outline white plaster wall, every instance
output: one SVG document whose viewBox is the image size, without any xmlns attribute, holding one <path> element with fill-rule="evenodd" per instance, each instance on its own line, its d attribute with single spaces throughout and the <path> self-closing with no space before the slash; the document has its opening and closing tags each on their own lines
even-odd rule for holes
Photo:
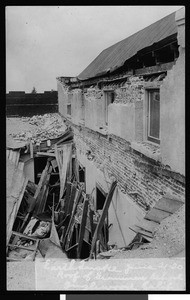
<svg viewBox="0 0 190 300">
<path fill-rule="evenodd" d="M 170 166 L 172 170 L 180 173 L 185 175 L 185 48 L 185 44 L 182 42 L 180 34 L 181 32 L 183 35 L 182 25 L 180 25 L 180 31 L 178 31 L 178 42 L 183 44 L 180 47 L 180 54 L 178 59 L 172 70 L 168 71 L 167 76 L 162 85 L 160 91 L 161 101 L 160 105 L 161 125 L 161 147 L 162 163 Z"/>
<path fill-rule="evenodd" d="M 118 248 L 127 246 L 133 239 L 136 234 L 131 230 L 129 228 L 130 225 L 135 225 L 135 222 L 140 220 L 144 218 L 145 213 L 130 199 L 130 197 L 120 191 L 118 187 L 116 187 L 110 207 L 108 213 L 108 220 L 109 224 L 113 224 L 109 229 L 109 244 L 116 244 Z M 81 164 L 85 167 L 86 173 L 86 193 L 91 194 L 94 199 L 94 206 L 95 208 L 96 192 L 96 183 L 98 183 L 107 194 L 108 192 L 108 186 L 105 178 L 103 172 L 98 169 L 95 165 L 93 161 L 89 161 L 85 155 L 77 151 L 77 158 Z M 116 210 L 117 215 L 116 219 L 115 211 L 113 207 L 113 203 Z M 121 227 L 123 233 L 124 239 L 123 239 L 120 228 Z M 118 225 L 117 217 L 119 219 L 119 223 Z"/>
<path fill-rule="evenodd" d="M 117 104 L 113 103 L 108 106 L 108 133 L 116 135 L 128 141 L 131 141 L 135 139 L 135 105 L 134 103 L 122 104 Z"/>
<path fill-rule="evenodd" d="M 96 114 L 96 109 L 95 100 L 92 101 L 88 99 L 85 99 L 85 126 L 93 130 L 96 130 L 96 125 L 97 121 Z"/>
<path fill-rule="evenodd" d="M 112 200 L 109 211 L 109 224 L 113 224 L 109 229 L 109 244 L 112 245 L 116 244 L 118 248 L 124 247 L 128 245 L 133 240 L 136 235 L 137 234 L 130 229 L 129 228 L 130 226 L 135 225 L 136 222 L 143 219 L 145 215 L 145 214 L 130 198 L 130 197 L 120 191 L 118 187 L 116 187 Z M 117 217 L 116 219 L 116 215 L 117 213 Z"/>
<path fill-rule="evenodd" d="M 31 181 L 33 182 L 35 181 L 34 170 L 34 159 L 30 159 L 26 161 L 25 160 L 24 167 L 23 171 L 25 176 L 26 177 Z"/>
<path fill-rule="evenodd" d="M 65 117 L 67 117 L 67 94 L 62 85 L 60 82 L 57 82 L 58 96 L 58 102 L 59 112 Z"/>
<path fill-rule="evenodd" d="M 78 90 L 73 92 L 73 96 L 71 102 L 71 110 L 72 122 L 77 125 L 79 125 L 82 119 L 82 95 L 81 90 Z"/>
</svg>

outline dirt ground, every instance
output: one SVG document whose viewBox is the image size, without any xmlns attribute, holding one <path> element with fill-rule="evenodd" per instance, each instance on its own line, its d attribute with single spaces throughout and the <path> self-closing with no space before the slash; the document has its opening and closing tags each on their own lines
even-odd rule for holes
<svg viewBox="0 0 190 300">
<path fill-rule="evenodd" d="M 66 129 L 66 127 L 61 117 L 58 113 L 52 113 L 50 114 L 41 115 L 30 117 L 20 117 L 6 118 L 6 134 L 7 138 L 10 137 L 18 141 L 26 141 L 30 140 L 35 143 L 41 142 L 41 141 L 53 138 L 55 138 L 63 134 Z"/>
<path fill-rule="evenodd" d="M 126 251 L 116 251 L 112 259 L 133 258 L 155 258 L 178 257 L 185 257 L 185 204 L 181 208 L 172 215 L 163 220 L 154 233 L 154 237 L 151 243 L 144 244 L 136 250 Z"/>
</svg>

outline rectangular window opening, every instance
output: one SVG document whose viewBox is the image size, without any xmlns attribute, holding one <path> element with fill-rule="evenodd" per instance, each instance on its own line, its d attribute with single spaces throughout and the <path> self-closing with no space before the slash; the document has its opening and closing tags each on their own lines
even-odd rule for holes
<svg viewBox="0 0 190 300">
<path fill-rule="evenodd" d="M 67 114 L 70 115 L 71 115 L 71 104 L 67 104 Z"/>
<path fill-rule="evenodd" d="M 148 140 L 154 142 L 158 144 L 160 144 L 160 93 L 158 89 L 154 90 L 149 90 L 148 93 L 148 115 L 147 113 L 148 125 L 147 127 L 148 131 Z"/>
<path fill-rule="evenodd" d="M 108 108 L 109 104 L 112 104 L 113 103 L 115 99 L 115 95 L 114 91 L 105 91 L 105 124 L 108 125 Z"/>
<path fill-rule="evenodd" d="M 96 210 L 102 210 L 106 199 L 106 194 L 103 190 L 96 186 Z"/>
</svg>

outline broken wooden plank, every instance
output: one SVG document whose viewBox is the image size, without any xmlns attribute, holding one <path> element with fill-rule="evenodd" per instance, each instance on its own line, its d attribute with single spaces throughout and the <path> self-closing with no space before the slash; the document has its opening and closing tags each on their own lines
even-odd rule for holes
<svg viewBox="0 0 190 300">
<path fill-rule="evenodd" d="M 73 220 L 70 230 L 68 233 L 66 242 L 65 246 L 65 250 L 67 251 L 69 247 L 72 240 L 73 234 L 73 233 L 75 226 L 74 220 Z"/>
<path fill-rule="evenodd" d="M 37 253 L 40 240 L 39 238 L 36 243 L 36 249 L 35 247 L 32 257 L 33 262 L 34 261 Z"/>
<path fill-rule="evenodd" d="M 139 228 L 139 227 L 134 225 L 129 227 L 129 228 L 135 232 L 145 236 L 147 236 L 151 238 L 153 238 L 153 235 L 151 233 Z"/>
<path fill-rule="evenodd" d="M 77 258 L 80 258 L 81 254 L 82 246 L 85 230 L 86 221 L 87 217 L 88 208 L 89 200 L 87 199 L 85 199 L 83 206 L 82 217 L 80 227 L 79 235 L 79 239 L 77 251 Z"/>
<path fill-rule="evenodd" d="M 34 195 L 37 188 L 37 185 L 31 181 L 29 179 L 26 187 L 26 189 L 27 191 Z"/>
<path fill-rule="evenodd" d="M 34 153 L 33 149 L 33 145 L 30 139 L 30 145 L 29 143 L 30 149 L 30 156 L 32 159 L 34 155 L 32 154 Z"/>
<path fill-rule="evenodd" d="M 30 251 L 34 251 L 36 249 L 25 246 L 17 245 L 13 245 L 9 243 L 7 246 L 11 248 L 17 248 L 26 250 Z"/>
<path fill-rule="evenodd" d="M 34 197 L 36 200 L 38 196 L 42 186 L 45 179 L 46 178 L 50 163 L 49 162 L 48 160 L 46 166 L 44 169 L 41 176 L 36 190 L 34 196 Z"/>
<path fill-rule="evenodd" d="M 92 209 L 90 207 L 89 210 L 89 216 L 90 222 L 91 234 L 92 238 L 94 233 L 94 228 L 93 217 L 94 213 Z"/>
<path fill-rule="evenodd" d="M 49 190 L 49 186 L 48 186 L 51 174 L 52 168 L 52 166 L 49 166 L 49 169 L 46 177 L 44 181 L 43 186 L 41 190 L 42 194 L 41 192 L 40 198 L 38 195 L 38 199 L 37 199 L 35 204 L 36 206 L 34 210 L 34 213 L 37 214 L 42 213 L 44 211 L 48 195 Z"/>
<path fill-rule="evenodd" d="M 115 181 L 113 182 L 112 183 L 110 189 L 106 198 L 102 212 L 102 213 L 99 220 L 97 225 L 93 236 L 91 249 L 89 258 L 90 257 L 91 259 L 95 248 L 96 242 L 99 237 L 99 235 L 103 226 L 106 216 L 108 212 L 109 207 L 111 202 L 114 191 L 117 185 L 117 182 Z"/>
<path fill-rule="evenodd" d="M 151 242 L 153 238 L 143 234 L 143 233 L 138 232 L 131 227 L 128 228 L 130 229 L 134 232 L 141 235 L 143 238 L 150 242 Z"/>
<path fill-rule="evenodd" d="M 72 145 L 70 144 L 63 145 L 61 149 L 58 149 L 57 145 L 55 143 L 55 150 L 56 158 L 58 165 L 59 172 L 60 178 L 60 194 L 59 198 L 61 199 L 62 198 L 65 186 L 66 179 L 68 167 L 70 162 L 70 157 L 72 153 Z"/>
<path fill-rule="evenodd" d="M 136 223 L 134 224 L 142 229 L 152 233 L 158 225 L 158 223 L 153 221 L 142 219 L 143 220 L 139 220 L 135 222 Z"/>
<path fill-rule="evenodd" d="M 77 190 L 75 197 L 74 206 L 73 208 L 71 217 L 66 231 L 64 238 L 62 242 L 63 248 L 65 245 L 65 241 L 66 243 L 67 236 L 69 232 L 70 231 L 74 216 L 76 212 L 78 204 L 82 196 L 82 190 Z"/>
<path fill-rule="evenodd" d="M 144 218 L 155 222 L 159 223 L 164 219 L 171 215 L 171 213 L 167 212 L 154 208 L 152 208 L 145 216 Z"/>
<path fill-rule="evenodd" d="M 23 198 L 26 187 L 28 182 L 28 178 L 25 178 L 23 175 L 23 173 L 20 174 L 20 177 L 18 173 L 15 174 L 19 176 L 16 177 L 16 180 L 20 181 L 20 185 L 21 189 L 19 191 L 16 183 L 16 193 L 14 189 L 13 189 L 11 193 L 11 198 L 15 199 L 14 200 L 12 207 L 12 210 L 8 218 L 7 227 L 7 245 L 10 239 L 11 235 L 11 234 L 15 219 L 19 209 L 21 203 Z M 18 197 L 17 195 L 17 191 L 19 192 Z M 15 200 L 16 198 L 16 202 Z"/>
<path fill-rule="evenodd" d="M 159 200 L 154 207 L 154 208 L 158 209 L 171 213 L 173 213 L 179 209 L 184 203 L 178 200 L 170 198 L 166 196 L 165 196 Z"/>
<path fill-rule="evenodd" d="M 66 185 L 66 189 L 65 204 L 65 213 L 67 214 L 68 209 L 69 205 L 70 197 L 71 197 L 71 193 L 72 183 L 71 182 L 67 182 Z"/>
<path fill-rule="evenodd" d="M 22 238 L 24 238 L 35 241 L 37 240 L 37 238 L 29 236 L 30 235 L 26 235 L 19 232 L 12 231 L 12 233 L 10 234 L 21 237 Z"/>
<path fill-rule="evenodd" d="M 72 185 L 71 193 L 68 205 L 67 214 L 67 215 L 71 215 L 74 201 L 76 192 L 76 185 Z"/>
<path fill-rule="evenodd" d="M 71 247 L 67 249 L 67 252 L 77 247 L 78 245 L 78 243 L 75 244 L 71 246 Z"/>
<path fill-rule="evenodd" d="M 38 152 L 37 151 L 36 156 L 48 156 L 55 157 L 55 153 L 47 152 Z"/>
<path fill-rule="evenodd" d="M 62 138 L 56 142 L 56 145 L 58 145 L 70 138 L 73 137 L 73 133 L 69 130 L 67 130 L 64 134 Z"/>
<path fill-rule="evenodd" d="M 34 195 L 34 199 L 35 199 L 32 204 L 30 210 L 31 208 L 31 212 L 35 207 L 35 205 L 37 201 L 39 194 L 40 196 L 41 189 L 43 185 L 44 181 L 46 178 L 47 174 L 50 164 L 50 163 L 47 159 L 47 163 L 46 166 L 43 171 L 41 176 L 36 190 Z M 22 232 L 24 228 L 25 224 L 26 224 L 30 214 L 30 213 L 29 211 L 26 215 L 24 220 L 21 226 L 20 231 Z"/>
</svg>

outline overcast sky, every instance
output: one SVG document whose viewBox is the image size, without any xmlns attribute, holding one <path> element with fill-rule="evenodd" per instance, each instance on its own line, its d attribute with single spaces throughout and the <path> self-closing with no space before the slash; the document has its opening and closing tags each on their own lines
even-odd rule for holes
<svg viewBox="0 0 190 300">
<path fill-rule="evenodd" d="M 38 93 L 52 89 L 57 90 L 56 81 L 56 77 L 61 76 L 76 76 L 85 69 L 90 62 L 104 49 L 136 32 L 167 15 L 181 8 L 183 6 L 11 6 L 6 8 L 6 91 L 21 91 L 31 92 L 34 85 Z"/>
</svg>

